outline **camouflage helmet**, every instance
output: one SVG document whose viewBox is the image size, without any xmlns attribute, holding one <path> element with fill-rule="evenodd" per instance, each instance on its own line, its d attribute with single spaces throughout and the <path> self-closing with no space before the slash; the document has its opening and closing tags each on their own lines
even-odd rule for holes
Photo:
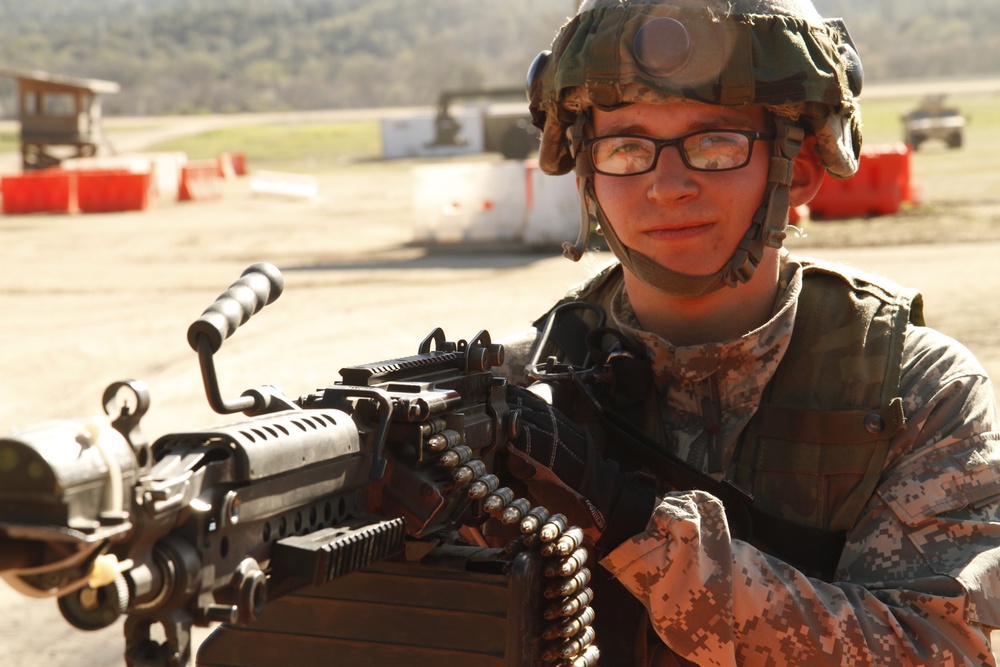
<svg viewBox="0 0 1000 667">
<path fill-rule="evenodd" d="M 808 0 L 584 0 L 577 14 L 560 29 L 550 50 L 539 54 L 528 73 L 528 92 L 533 122 L 542 132 L 539 167 L 548 174 L 563 174 L 575 169 L 581 180 L 581 197 L 584 207 L 581 235 L 575 246 L 565 245 L 566 254 L 575 260 L 582 254 L 591 222 L 600 224 L 614 252 L 624 264 L 647 266 L 637 272 L 640 278 L 668 293 L 694 296 L 749 280 L 765 246 L 780 247 L 786 225 L 791 166 L 806 131 L 817 136 L 816 152 L 828 173 L 846 179 L 857 171 L 861 140 L 860 119 L 857 101 L 864 75 L 859 58 L 842 20 L 823 20 Z M 591 169 L 586 155 L 578 150 L 592 108 L 611 110 L 634 102 L 663 103 L 682 99 L 733 107 L 755 105 L 767 107 L 775 119 L 778 134 L 766 198 L 737 254 L 720 276 L 676 275 L 642 256 L 628 260 L 629 249 L 621 247 L 593 195 Z"/>
</svg>

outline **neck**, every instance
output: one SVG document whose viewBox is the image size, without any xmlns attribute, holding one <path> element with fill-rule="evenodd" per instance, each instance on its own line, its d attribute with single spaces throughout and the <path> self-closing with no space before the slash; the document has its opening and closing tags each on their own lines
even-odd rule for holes
<svg viewBox="0 0 1000 667">
<path fill-rule="evenodd" d="M 741 336 L 762 326 L 771 318 L 779 286 L 779 253 L 776 249 L 768 248 L 752 279 L 733 288 L 725 287 L 705 296 L 694 298 L 681 298 L 665 294 L 644 283 L 626 269 L 624 273 L 626 290 L 635 313 L 642 328 L 658 335 L 676 346 L 688 346 L 730 340 Z"/>
</svg>

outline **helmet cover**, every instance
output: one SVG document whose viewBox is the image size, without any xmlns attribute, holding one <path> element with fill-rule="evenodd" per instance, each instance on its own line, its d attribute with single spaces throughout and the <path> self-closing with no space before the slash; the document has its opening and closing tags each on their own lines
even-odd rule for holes
<svg viewBox="0 0 1000 667">
<path fill-rule="evenodd" d="M 817 153 L 830 175 L 845 179 L 856 173 L 861 142 L 860 117 L 856 102 L 863 76 L 860 61 L 842 21 L 823 21 L 808 0 L 743 0 L 735 2 L 692 2 L 688 0 L 588 0 L 556 36 L 551 51 L 540 54 L 529 72 L 529 96 L 533 122 L 543 131 L 539 157 L 541 170 L 551 174 L 565 174 L 577 165 L 569 129 L 592 106 L 606 111 L 635 102 L 659 103 L 681 99 L 727 106 L 761 105 L 817 136 Z"/>
</svg>

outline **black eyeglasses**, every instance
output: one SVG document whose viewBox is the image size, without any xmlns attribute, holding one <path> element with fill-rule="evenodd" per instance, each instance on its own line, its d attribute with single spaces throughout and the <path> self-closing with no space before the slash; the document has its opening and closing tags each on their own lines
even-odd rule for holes
<svg viewBox="0 0 1000 667">
<path fill-rule="evenodd" d="M 655 168 L 661 149 L 667 146 L 676 146 L 684 164 L 691 170 L 712 172 L 733 170 L 744 167 L 750 162 L 754 141 L 774 139 L 776 135 L 744 130 L 713 130 L 697 132 L 671 139 L 657 139 L 634 135 L 610 135 L 584 141 L 583 148 L 588 154 L 595 173 L 613 176 L 627 176 L 647 173 Z"/>
</svg>

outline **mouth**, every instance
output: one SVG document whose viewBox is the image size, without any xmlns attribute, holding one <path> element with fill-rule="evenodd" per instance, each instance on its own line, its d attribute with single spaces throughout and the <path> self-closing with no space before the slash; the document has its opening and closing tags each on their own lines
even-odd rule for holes
<svg viewBox="0 0 1000 667">
<path fill-rule="evenodd" d="M 659 227 L 654 229 L 647 230 L 644 234 L 649 237 L 656 240 L 677 240 L 697 237 L 709 233 L 714 226 L 713 222 L 685 222 L 677 224 Z"/>
</svg>

